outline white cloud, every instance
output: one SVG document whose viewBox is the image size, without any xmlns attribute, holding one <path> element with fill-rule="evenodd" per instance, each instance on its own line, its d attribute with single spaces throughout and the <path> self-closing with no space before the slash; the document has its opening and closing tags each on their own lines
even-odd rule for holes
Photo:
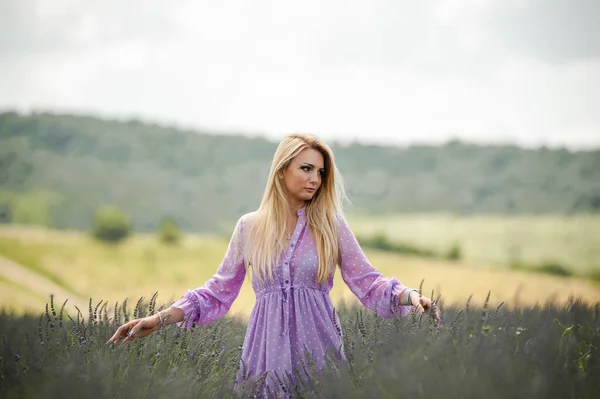
<svg viewBox="0 0 600 399">
<path fill-rule="evenodd" d="M 566 35 L 554 53 L 544 40 L 549 24 L 537 20 L 535 34 L 515 43 L 514 31 L 526 36 L 531 10 L 538 0 L 526 3 L 485 0 L 434 0 L 426 2 L 347 2 L 342 0 L 294 2 L 212 2 L 182 1 L 170 4 L 135 1 L 81 2 L 77 1 L 26 1 L 0 5 L 0 50 L 5 61 L 0 66 L 0 107 L 71 109 L 117 116 L 134 115 L 145 119 L 225 130 L 265 132 L 276 138 L 288 131 L 310 131 L 326 137 L 350 137 L 382 142 L 443 141 L 455 136 L 480 141 L 512 140 L 527 145 L 551 144 L 575 147 L 600 145 L 600 120 L 595 110 L 600 108 L 600 60 L 594 53 L 598 32 L 585 24 Z M 560 13 L 584 14 L 581 9 L 556 7 L 561 13 L 546 8 L 539 13 L 552 21 L 571 21 Z M 588 30 L 590 43 L 568 46 Z M 522 25 L 506 26 L 513 18 Z M 569 25 L 552 28 L 569 31 Z"/>
</svg>

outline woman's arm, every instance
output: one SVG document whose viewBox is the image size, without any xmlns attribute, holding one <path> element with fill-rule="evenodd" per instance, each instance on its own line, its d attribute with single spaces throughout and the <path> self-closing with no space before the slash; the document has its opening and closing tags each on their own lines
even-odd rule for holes
<svg viewBox="0 0 600 399">
<path fill-rule="evenodd" d="M 407 287 L 402 284 L 395 277 L 386 278 L 371 264 L 363 252 L 357 240 L 344 219 L 340 216 L 338 226 L 339 248 L 340 249 L 339 264 L 343 280 L 364 306 L 376 312 L 379 316 L 388 318 L 396 316 L 406 316 L 413 307 L 406 303 L 401 295 Z M 394 300 L 396 304 L 401 306 L 394 306 Z"/>
<path fill-rule="evenodd" d="M 243 257 L 243 250 L 244 220 L 240 218 L 230 241 L 226 254 L 215 275 L 202 286 L 194 290 L 188 290 L 183 297 L 172 304 L 168 311 L 168 315 L 173 317 L 168 323 L 179 323 L 180 327 L 190 328 L 192 323 L 201 324 L 207 324 L 223 317 L 229 310 L 232 304 L 238 295 L 245 277 L 246 269 Z"/>
<path fill-rule="evenodd" d="M 245 275 L 245 265 L 243 259 L 243 223 L 241 218 L 237 224 L 224 258 L 215 275 L 202 287 L 187 292 L 184 297 L 174 303 L 170 307 L 150 316 L 130 321 L 120 326 L 112 337 L 108 340 L 107 344 L 118 343 L 125 344 L 133 339 L 143 337 L 157 330 L 160 326 L 169 324 L 178 323 L 180 327 L 190 328 L 193 323 L 206 324 L 223 317 L 227 312 L 240 291 Z"/>
</svg>

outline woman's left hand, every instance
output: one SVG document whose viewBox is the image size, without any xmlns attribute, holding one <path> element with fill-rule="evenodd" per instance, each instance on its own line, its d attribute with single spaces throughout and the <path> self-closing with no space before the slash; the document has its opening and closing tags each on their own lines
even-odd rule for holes
<svg viewBox="0 0 600 399">
<path fill-rule="evenodd" d="M 432 316 L 438 324 L 441 319 L 439 310 L 437 304 L 429 298 L 421 295 L 416 291 L 412 291 L 410 294 L 410 299 L 411 303 L 420 314 L 426 312 L 432 315 Z"/>
</svg>

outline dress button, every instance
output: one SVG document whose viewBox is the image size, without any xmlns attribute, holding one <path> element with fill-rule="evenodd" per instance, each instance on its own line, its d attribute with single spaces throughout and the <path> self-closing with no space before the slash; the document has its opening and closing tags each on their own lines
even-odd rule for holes
<svg viewBox="0 0 600 399">
<path fill-rule="evenodd" d="M 288 262 L 286 261 L 283 263 L 286 265 L 288 265 Z"/>
<path fill-rule="evenodd" d="M 285 280 L 286 285 L 288 282 L 289 284 L 289 280 Z"/>
</svg>

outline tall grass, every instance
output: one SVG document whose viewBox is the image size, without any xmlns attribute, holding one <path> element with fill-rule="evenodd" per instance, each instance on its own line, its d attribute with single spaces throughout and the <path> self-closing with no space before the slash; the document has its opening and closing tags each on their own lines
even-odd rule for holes
<svg viewBox="0 0 600 399">
<path fill-rule="evenodd" d="M 310 361 L 298 366 L 304 372 L 300 385 L 284 384 L 284 388 L 292 397 L 343 398 L 436 397 L 482 397 L 491 398 L 524 397 L 534 398 L 567 397 L 593 398 L 600 388 L 600 304 L 590 305 L 572 299 L 564 306 L 545 305 L 512 310 L 501 305 L 492 307 L 486 299 L 480 307 L 469 301 L 460 307 L 443 308 L 443 322 L 438 326 L 428 317 L 413 315 L 400 319 L 381 319 L 369 311 L 351 307 L 339 310 L 347 362 L 330 361 L 322 371 L 310 366 Z M 238 368 L 244 325 L 230 318 L 186 332 L 174 326 L 164 328 L 144 339 L 135 340 L 124 348 L 104 345 L 106 341 L 124 319 L 157 311 L 155 296 L 150 302 L 137 301 L 137 305 L 113 307 L 102 302 L 90 305 L 86 312 L 66 319 L 58 304 L 50 304 L 40 317 L 19 317 L 0 312 L 0 334 L 2 338 L 0 357 L 0 397 L 43 397 L 130 398 L 163 397 L 176 398 L 199 397 L 249 397 L 257 385 L 251 382 L 234 391 L 234 379 Z"/>
</svg>

